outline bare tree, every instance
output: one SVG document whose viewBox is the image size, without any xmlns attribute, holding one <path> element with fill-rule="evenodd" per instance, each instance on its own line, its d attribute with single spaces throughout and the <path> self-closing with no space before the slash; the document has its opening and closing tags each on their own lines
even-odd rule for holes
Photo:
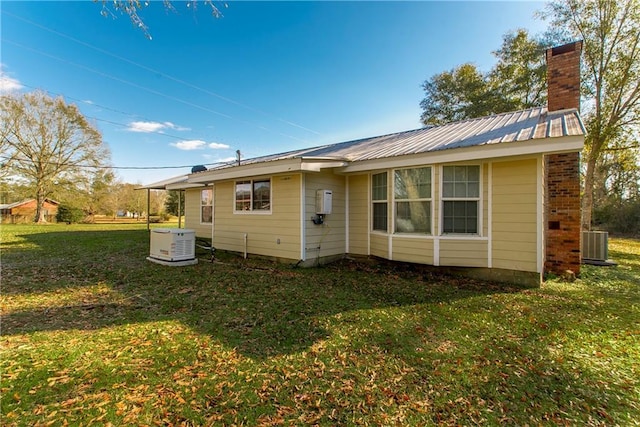
<svg viewBox="0 0 640 427">
<path fill-rule="evenodd" d="M 45 199 L 53 194 L 56 185 L 60 182 L 72 182 L 100 168 L 105 167 L 110 157 L 107 147 L 103 144 L 101 135 L 97 129 L 88 122 L 75 105 L 68 105 L 62 97 L 52 98 L 45 93 L 39 91 L 18 95 L 1 95 L 0 100 L 1 135 L 3 139 L 0 155 L 3 159 L 10 161 L 7 166 L 12 176 L 16 176 L 27 182 L 33 189 L 37 204 L 35 222 L 46 222 L 43 206 Z"/>
<path fill-rule="evenodd" d="M 101 14 L 106 17 L 115 17 L 117 12 L 128 16 L 134 26 L 142 30 L 144 34 L 148 39 L 152 38 L 148 27 L 139 13 L 141 11 L 150 5 L 152 1 L 146 0 L 101 0 L 102 9 Z M 195 11 L 199 6 L 200 3 L 209 9 L 214 17 L 218 18 L 222 16 L 221 7 L 227 7 L 227 3 L 214 0 L 186 0 L 185 6 Z M 162 2 L 166 10 L 176 11 L 171 0 L 163 0 Z"/>
</svg>

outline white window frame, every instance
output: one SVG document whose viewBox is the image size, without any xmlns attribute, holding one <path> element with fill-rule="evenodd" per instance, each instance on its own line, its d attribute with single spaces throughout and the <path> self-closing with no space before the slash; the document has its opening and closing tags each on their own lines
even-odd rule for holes
<svg viewBox="0 0 640 427">
<path fill-rule="evenodd" d="M 372 173 L 371 176 L 371 183 L 370 187 L 371 195 L 371 221 L 370 228 L 371 232 L 389 234 L 389 221 L 394 219 L 389 217 L 389 171 L 380 171 L 382 172 Z M 377 204 L 386 204 L 386 230 L 374 229 L 375 219 L 375 212 L 374 205 Z M 374 200 L 374 191 L 373 187 L 374 183 L 374 176 L 385 174 L 386 181 L 385 186 L 386 190 L 384 199 Z"/>
<path fill-rule="evenodd" d="M 200 202 L 201 200 L 200 209 L 200 224 L 206 224 L 208 225 L 213 223 L 213 188 L 210 187 L 208 188 L 201 189 L 200 196 Z M 211 220 L 209 221 L 203 221 L 203 210 L 206 206 L 211 208 L 211 216 L 210 214 Z M 211 203 L 205 204 L 203 198 L 203 192 L 207 192 L 211 195 L 207 199 Z"/>
<path fill-rule="evenodd" d="M 445 236 L 482 236 L 482 212 L 483 208 L 482 203 L 483 185 L 483 181 L 482 177 L 483 171 L 482 165 L 477 163 L 469 164 L 455 164 L 441 165 L 440 170 L 440 235 Z M 444 195 L 444 183 L 445 185 L 444 170 L 448 167 L 478 167 L 478 197 L 448 197 Z M 477 210 L 476 215 L 476 232 L 445 232 L 445 202 L 454 202 L 456 201 L 475 201 Z"/>
<path fill-rule="evenodd" d="M 433 227 L 434 205 L 433 201 L 434 197 L 434 175 L 433 166 L 429 165 L 421 166 L 393 169 L 392 192 L 393 214 L 392 219 L 393 233 L 399 235 L 408 235 L 429 236 L 433 236 Z M 413 170 L 416 169 L 428 169 L 428 175 L 430 180 L 429 184 L 430 186 L 429 191 L 430 195 L 428 198 L 406 199 L 398 199 L 396 196 L 396 172 L 403 170 Z M 429 202 L 429 220 L 428 224 L 429 230 L 426 232 L 413 232 L 397 231 L 397 220 L 398 216 L 397 207 L 398 202 Z"/>
<path fill-rule="evenodd" d="M 251 214 L 271 214 L 273 205 L 273 183 L 271 177 L 267 178 L 249 179 L 238 180 L 234 181 L 233 192 L 234 196 L 233 201 L 233 213 L 242 215 Z M 254 209 L 254 184 L 258 182 L 269 182 L 269 209 Z M 237 186 L 242 183 L 249 184 L 250 187 L 249 210 L 238 210 L 237 205 L 238 199 L 236 198 L 237 192 Z"/>
</svg>

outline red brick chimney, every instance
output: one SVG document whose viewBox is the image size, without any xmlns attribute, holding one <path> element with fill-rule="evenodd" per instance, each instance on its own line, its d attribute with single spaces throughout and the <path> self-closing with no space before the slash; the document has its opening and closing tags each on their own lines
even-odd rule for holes
<svg viewBox="0 0 640 427">
<path fill-rule="evenodd" d="M 582 42 L 578 41 L 546 50 L 547 72 L 548 96 L 548 111 L 554 111 L 573 108 L 580 110 L 580 59 L 582 48 Z"/>
<path fill-rule="evenodd" d="M 580 188 L 580 152 L 545 155 L 545 272 L 563 276 L 569 274 L 578 275 L 580 271 L 581 257 L 581 211 Z M 580 59 L 582 48 L 582 42 L 578 41 L 546 50 L 548 94 L 548 112 L 568 109 L 580 109 Z"/>
</svg>

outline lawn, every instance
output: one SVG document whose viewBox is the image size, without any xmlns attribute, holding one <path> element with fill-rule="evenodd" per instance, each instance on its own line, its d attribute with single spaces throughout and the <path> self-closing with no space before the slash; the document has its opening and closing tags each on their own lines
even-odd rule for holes
<svg viewBox="0 0 640 427">
<path fill-rule="evenodd" d="M 571 283 L 550 280 L 538 289 L 525 289 L 462 279 L 439 277 L 407 267 L 345 261 L 324 268 L 306 269 L 223 254 L 215 264 L 203 261 L 191 267 L 168 267 L 147 262 L 148 234 L 143 224 L 1 226 L 2 292 L 0 302 L 2 312 L 0 362 L 1 425 L 370 425 L 640 425 L 640 240 L 611 239 L 609 255 L 620 264 L 616 267 L 584 267 L 581 279 Z"/>
</svg>

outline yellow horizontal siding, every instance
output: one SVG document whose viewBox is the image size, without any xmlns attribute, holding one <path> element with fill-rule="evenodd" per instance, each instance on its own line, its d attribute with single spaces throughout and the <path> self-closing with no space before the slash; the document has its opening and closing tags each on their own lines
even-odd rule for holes
<svg viewBox="0 0 640 427">
<path fill-rule="evenodd" d="M 439 241 L 440 249 L 440 266 L 483 267 L 488 267 L 488 242 L 485 240 L 453 240 L 443 239 Z"/>
<path fill-rule="evenodd" d="M 275 176 L 271 177 L 272 198 L 271 203 L 272 209 L 270 213 L 234 213 L 235 193 L 235 181 L 227 181 L 216 184 L 214 194 L 215 218 L 214 245 L 220 249 L 240 252 L 244 251 L 244 235 L 247 234 L 247 253 L 291 259 L 300 259 L 300 229 L 299 225 L 300 215 L 300 174 Z"/>
<path fill-rule="evenodd" d="M 364 255 L 368 255 L 368 244 L 369 222 L 368 216 L 369 204 L 368 195 L 369 179 L 368 175 L 357 175 L 348 177 L 349 187 L 349 245 L 348 252 L 353 254 Z"/>
<path fill-rule="evenodd" d="M 212 232 L 212 224 L 200 224 L 201 208 L 201 192 L 203 188 L 198 188 L 196 189 L 190 189 L 185 191 L 185 228 L 196 230 L 195 231 L 197 237 L 211 238 Z"/>
<path fill-rule="evenodd" d="M 305 227 L 307 257 L 340 255 L 346 253 L 346 204 L 345 177 L 328 171 L 320 173 L 308 173 L 304 175 L 305 199 L 305 217 L 304 221 Z M 323 225 L 315 225 L 311 219 L 316 213 L 316 190 L 332 190 L 332 209 L 331 214 L 325 215 Z"/>
<path fill-rule="evenodd" d="M 531 271 L 537 271 L 537 213 L 536 209 L 537 199 L 537 159 L 522 160 L 492 163 L 492 267 L 516 270 Z"/>
<path fill-rule="evenodd" d="M 388 236 L 381 234 L 374 234 L 372 233 L 370 237 L 371 247 L 371 255 L 380 257 L 388 259 L 389 257 Z"/>
<path fill-rule="evenodd" d="M 394 235 L 392 243 L 392 259 L 396 261 L 409 262 L 425 264 L 433 264 L 433 252 L 434 246 L 433 239 L 421 238 L 406 238 L 395 236 Z"/>
</svg>

